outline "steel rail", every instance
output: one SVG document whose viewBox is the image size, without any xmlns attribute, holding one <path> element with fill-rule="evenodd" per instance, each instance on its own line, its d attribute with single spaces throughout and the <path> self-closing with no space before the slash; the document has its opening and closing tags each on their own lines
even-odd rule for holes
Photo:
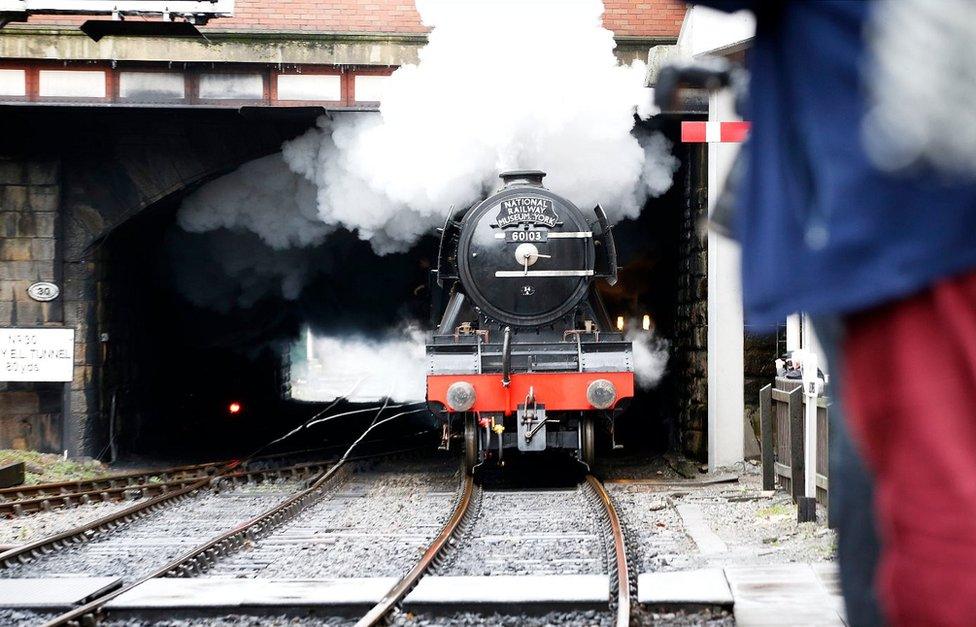
<svg viewBox="0 0 976 627">
<path fill-rule="evenodd" d="M 206 564 L 215 562 L 216 558 L 242 546 L 248 540 L 265 531 L 273 528 L 291 519 L 316 501 L 314 493 L 333 477 L 344 464 L 341 460 L 319 475 L 309 486 L 255 517 L 217 536 L 179 556 L 167 564 L 119 588 L 88 603 L 56 617 L 43 624 L 43 627 L 55 627 L 81 620 L 85 615 L 97 613 L 107 602 L 151 579 L 168 575 L 175 576 L 185 576 L 199 571 Z"/>
<path fill-rule="evenodd" d="M 0 514 L 11 512 L 13 505 L 27 501 L 42 501 L 48 498 L 52 505 L 60 501 L 78 498 L 85 494 L 108 492 L 129 487 L 145 487 L 155 476 L 165 482 L 200 478 L 205 474 L 214 475 L 223 470 L 227 471 L 252 464 L 309 453 L 319 453 L 340 447 L 340 445 L 330 446 L 268 454 L 240 459 L 233 459 L 161 468 L 153 470 L 133 471 L 109 474 L 97 478 L 14 486 L 0 489 Z M 365 441 L 371 443 L 381 440 L 373 439 Z"/>
<path fill-rule="evenodd" d="M 181 488 L 205 476 L 215 476 L 241 470 L 252 464 L 290 457 L 308 451 L 299 451 L 266 455 L 245 460 L 231 460 L 165 468 L 154 471 L 140 471 L 110 475 L 94 479 L 20 486 L 0 490 L 0 516 L 12 517 L 57 508 L 78 506 L 96 501 L 122 500 L 131 489 L 151 494 Z M 296 464 L 289 467 L 295 469 L 304 464 Z M 150 482 L 154 477 L 162 480 L 154 483 Z M 318 463 L 307 463 L 306 466 L 318 466 Z"/>
<path fill-rule="evenodd" d="M 148 482 L 152 477 L 159 477 L 165 480 L 184 478 L 188 475 L 198 477 L 209 471 L 217 472 L 220 466 L 226 465 L 230 462 L 212 462 L 208 463 L 171 467 L 150 471 L 136 471 L 112 474 L 90 479 L 23 485 L 0 489 L 0 505 L 31 499 L 46 497 L 56 499 L 78 493 L 92 492 Z"/>
<path fill-rule="evenodd" d="M 239 471 L 214 477 L 206 476 L 181 489 L 170 491 L 102 517 L 90 522 L 54 535 L 43 537 L 0 553 L 0 569 L 13 560 L 25 563 L 34 557 L 92 538 L 100 532 L 108 530 L 130 520 L 147 514 L 170 502 L 204 488 L 214 481 L 232 481 L 253 476 L 293 476 L 297 474 L 307 474 L 324 467 L 324 464 L 305 464 L 277 469 L 265 469 L 250 471 Z"/>
<path fill-rule="evenodd" d="M 463 483 L 460 497 L 451 516 L 438 535 L 428 546 L 423 555 L 411 570 L 393 586 L 373 608 L 356 623 L 356 627 L 367 627 L 384 624 L 389 614 L 414 587 L 436 561 L 455 535 L 468 512 L 474 490 L 474 479 L 462 469 L 461 474 Z"/>
<path fill-rule="evenodd" d="M 207 477 L 198 480 L 184 488 L 166 493 L 99 518 L 89 523 L 21 545 L 0 554 L 0 568 L 4 568 L 13 560 L 18 560 L 25 564 L 30 559 L 81 541 L 95 535 L 99 531 L 110 529 L 136 517 L 147 514 L 168 502 L 206 487 L 212 478 Z"/>
<path fill-rule="evenodd" d="M 599 480 L 592 475 L 587 475 L 586 480 L 588 484 L 603 505 L 604 511 L 611 529 L 613 540 L 616 571 L 616 607 L 615 626 L 620 627 L 629 627 L 631 615 L 630 578 L 627 560 L 625 540 L 620 520 L 609 494 Z"/>
<path fill-rule="evenodd" d="M 122 486 L 43 496 L 15 501 L 0 502 L 0 516 L 13 517 L 40 511 L 77 506 L 100 501 L 123 500 L 134 492 L 145 494 L 160 494 L 185 487 L 201 478 L 197 476 L 188 478 L 152 483 L 133 484 Z"/>
</svg>

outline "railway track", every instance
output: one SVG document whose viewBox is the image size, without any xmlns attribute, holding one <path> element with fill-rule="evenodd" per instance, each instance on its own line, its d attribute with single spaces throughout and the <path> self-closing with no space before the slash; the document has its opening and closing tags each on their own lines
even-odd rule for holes
<svg viewBox="0 0 976 627">
<path fill-rule="evenodd" d="M 135 495 L 150 496 L 185 487 L 202 478 L 216 475 L 229 462 L 213 462 L 209 463 L 180 466 L 156 470 L 113 474 L 96 479 L 17 486 L 0 490 L 0 516 L 11 517 L 61 507 L 70 507 L 100 501 L 121 500 Z"/>
<path fill-rule="evenodd" d="M 459 569 L 458 559 L 466 549 L 470 550 L 470 536 L 476 533 L 479 522 L 485 515 L 484 493 L 469 476 L 465 476 L 454 510 L 444 527 L 411 570 L 397 582 L 371 610 L 356 623 L 356 627 L 367 627 L 389 624 L 399 606 L 426 574 Z M 612 624 L 618 627 L 628 627 L 631 619 L 631 578 L 628 565 L 625 539 L 619 517 L 609 495 L 598 479 L 589 474 L 579 490 L 583 497 L 591 500 L 599 509 L 597 523 L 608 554 L 613 557 L 605 564 L 610 583 L 609 609 L 613 614 Z M 581 541 L 593 541 L 586 533 L 571 535 L 569 544 L 576 545 Z M 556 539 L 560 534 L 566 539 L 567 534 L 556 531 L 548 540 Z M 490 527 L 497 522 L 489 519 L 484 526 Z"/>
<path fill-rule="evenodd" d="M 255 516 L 213 536 L 165 563 L 86 604 L 51 619 L 44 624 L 50 627 L 80 623 L 93 623 L 97 614 L 107 602 L 149 579 L 166 576 L 188 576 L 203 570 L 219 557 L 241 548 L 247 542 L 266 533 L 295 516 L 317 499 L 325 486 L 346 466 L 341 461 L 316 473 L 308 485 Z M 314 464 L 304 464 L 301 469 L 260 470 L 240 474 L 290 474 L 313 468 Z M 209 478 L 175 493 L 162 496 L 168 499 L 185 498 L 189 493 L 205 486 Z M 132 514 L 124 511 L 116 515 L 116 524 L 132 518 Z M 64 543 L 48 537 L 49 547 L 65 547 Z M 242 480 L 238 475 L 219 477 L 223 481 L 232 482 Z M 111 529 L 111 522 L 102 520 L 102 529 Z M 150 511 L 154 505 L 142 504 L 145 512 Z M 36 547 L 29 552 L 35 556 L 42 554 Z M 0 553 L 0 562 L 7 563 L 8 557 Z M 75 530 L 77 538 L 84 533 L 80 528 Z M 26 546 L 18 551 L 23 554 L 27 552 Z"/>
<path fill-rule="evenodd" d="M 93 479 L 17 486 L 0 489 L 0 516 L 9 518 L 52 509 L 78 506 L 96 502 L 106 502 L 153 496 L 187 487 L 199 479 L 246 468 L 273 468 L 281 465 L 282 460 L 317 458 L 338 447 L 334 446 L 251 457 L 245 460 L 228 460 L 170 467 L 152 470 L 117 473 Z M 364 440 L 363 445 L 375 444 L 377 440 Z"/>
<path fill-rule="evenodd" d="M 196 544 L 162 565 L 155 565 L 132 577 L 121 586 L 63 614 L 53 617 L 44 624 L 50 626 L 97 622 L 96 617 L 106 603 L 146 581 L 160 577 L 186 577 L 205 571 L 219 559 L 268 534 L 324 498 L 332 484 L 348 470 L 347 463 L 394 454 L 390 452 L 352 457 L 347 454 L 335 462 L 310 463 L 276 469 L 242 470 L 202 478 L 181 489 L 166 493 L 69 531 L 0 553 L 0 578 L 8 575 L 5 570 L 13 569 L 111 533 L 113 529 L 185 500 L 195 493 L 213 485 L 227 487 L 259 477 L 274 477 L 299 480 L 307 477 L 305 486 L 247 520 L 234 524 Z M 116 568 L 126 569 L 126 562 L 115 559 Z"/>
<path fill-rule="evenodd" d="M 368 470 L 351 481 L 347 466 L 338 464 L 326 469 L 309 465 L 275 471 L 241 471 L 221 477 L 203 479 L 193 485 L 154 498 L 119 513 L 73 531 L 74 535 L 52 538 L 0 554 L 0 563 L 15 572 L 29 562 L 106 535 L 115 527 L 167 506 L 159 500 L 181 502 L 212 482 L 224 483 L 226 488 L 265 472 L 310 477 L 306 485 L 253 517 L 214 534 L 188 534 L 189 550 L 184 545 L 175 557 L 165 551 L 156 556 L 157 563 L 136 573 L 120 565 L 131 558 L 118 558 L 105 574 L 122 569 L 124 585 L 49 621 L 46 626 L 96 623 L 107 603 L 148 580 L 161 577 L 194 577 L 205 573 L 222 577 L 292 578 L 387 576 L 400 577 L 379 602 L 356 623 L 359 627 L 404 622 L 403 602 L 425 576 L 442 577 L 479 571 L 472 561 L 489 565 L 483 574 L 507 573 L 547 575 L 601 573 L 606 599 L 598 624 L 623 626 L 630 624 L 630 578 L 623 532 L 611 499 L 599 481 L 590 475 L 577 489 L 527 492 L 496 492 L 481 490 L 463 471 L 455 493 L 442 475 L 419 473 L 411 480 L 393 479 L 398 488 L 390 490 L 388 478 Z M 525 553 L 513 560 L 512 548 L 493 557 L 477 548 L 486 544 L 504 548 L 506 543 L 485 537 L 485 532 L 506 524 L 504 511 L 529 513 L 524 504 L 543 494 L 537 517 L 522 516 L 524 524 L 535 529 L 517 549 Z M 417 493 L 431 494 L 441 514 L 403 523 L 398 531 L 389 529 L 390 520 L 407 520 L 422 498 Z M 356 507 L 378 493 L 390 511 L 371 529 L 363 526 L 371 507 L 356 515 Z M 350 569 L 341 567 L 343 550 L 356 555 L 356 543 L 371 537 L 374 545 L 368 549 L 373 556 Z M 355 522 L 343 528 L 332 518 L 337 510 Z M 108 543 L 100 550 L 109 564 L 116 550 Z M 395 551 L 380 543 L 404 543 L 408 550 Z M 540 566 L 539 555 L 548 552 L 558 557 Z M 405 556 L 427 544 L 420 559 Z M 416 527 L 430 529 L 420 543 Z M 559 554 L 576 554 L 580 559 L 558 559 Z M 295 575 L 296 563 L 306 569 Z M 358 556 L 367 555 L 360 545 Z M 324 551 L 316 554 L 316 543 Z"/>
<path fill-rule="evenodd" d="M 0 553 L 0 578 L 12 567 L 45 557 L 57 551 L 102 537 L 117 528 L 170 507 L 209 487 L 218 488 L 231 486 L 237 483 L 274 478 L 299 480 L 312 474 L 324 472 L 327 463 L 312 463 L 279 468 L 248 471 L 236 471 L 214 477 L 208 476 L 194 480 L 182 488 L 164 493 L 58 534 L 41 538 Z"/>
</svg>

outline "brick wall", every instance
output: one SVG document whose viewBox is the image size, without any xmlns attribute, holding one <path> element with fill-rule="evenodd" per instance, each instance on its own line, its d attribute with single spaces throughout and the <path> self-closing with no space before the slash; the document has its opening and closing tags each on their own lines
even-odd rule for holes
<svg viewBox="0 0 976 627">
<path fill-rule="evenodd" d="M 58 159 L 1 155 L 0 160 L 0 326 L 60 326 L 63 314 L 60 301 L 42 303 L 32 300 L 27 293 L 28 286 L 35 281 L 60 282 L 57 239 L 60 196 L 60 164 Z M 0 445 L 54 452 L 60 447 L 61 402 L 63 385 L 57 384 L 11 383 L 0 382 Z"/>
<path fill-rule="evenodd" d="M 686 6 L 683 2 L 674 0 L 604 0 L 605 9 L 604 24 L 618 36 L 677 37 L 684 17 Z"/>
<path fill-rule="evenodd" d="M 236 0 L 234 17 L 212 20 L 207 28 L 276 31 L 417 33 L 426 32 L 412 0 L 332 0 L 325 2 L 310 0 Z M 605 0 L 604 25 L 618 36 L 653 37 L 677 37 L 685 10 L 685 4 L 677 0 Z M 76 24 L 86 19 L 70 16 L 37 16 L 30 19 L 30 23 L 47 24 Z"/>
</svg>

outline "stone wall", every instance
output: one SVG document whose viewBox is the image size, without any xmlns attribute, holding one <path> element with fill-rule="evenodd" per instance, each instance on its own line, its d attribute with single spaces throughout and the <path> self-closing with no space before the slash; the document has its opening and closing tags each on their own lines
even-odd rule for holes
<svg viewBox="0 0 976 627">
<path fill-rule="evenodd" d="M 707 239 L 700 229 L 700 223 L 707 211 L 705 151 L 698 144 L 689 150 L 689 161 L 685 181 L 683 215 L 680 234 L 678 292 L 672 366 L 680 384 L 676 397 L 679 441 L 675 443 L 680 452 L 703 461 L 707 455 L 707 407 L 708 397 L 707 372 Z"/>
<path fill-rule="evenodd" d="M 74 378 L 67 391 L 62 383 L 0 383 L 0 448 L 18 446 L 48 451 L 68 450 L 72 455 L 94 455 L 105 449 L 109 398 L 103 398 L 103 355 L 109 348 L 105 318 L 105 263 L 99 243 L 121 224 L 153 204 L 228 171 L 242 163 L 278 150 L 283 140 L 294 136 L 314 122 L 314 112 L 306 116 L 249 120 L 232 111 L 12 109 L 5 112 L 5 144 L 0 163 L 0 327 L 65 326 L 75 329 Z M 38 280 L 54 282 L 61 287 L 61 297 L 49 303 L 34 302 L 27 296 L 27 286 Z"/>
<path fill-rule="evenodd" d="M 45 326 L 60 326 L 64 318 L 61 301 L 41 303 L 29 298 L 27 288 L 36 281 L 62 282 L 59 245 L 60 161 L 57 157 L 29 154 L 12 147 L 6 154 L 0 154 L 0 326 L 26 327 Z M 60 450 L 63 384 L 48 384 L 0 382 L 0 445 L 35 449 L 50 452 Z"/>
</svg>

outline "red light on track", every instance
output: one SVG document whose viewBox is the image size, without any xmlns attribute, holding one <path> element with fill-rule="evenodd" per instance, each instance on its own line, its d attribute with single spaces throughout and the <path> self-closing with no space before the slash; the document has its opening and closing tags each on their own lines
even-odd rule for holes
<svg viewBox="0 0 976 627">
<path fill-rule="evenodd" d="M 239 414 L 242 409 L 242 405 L 238 402 L 231 402 L 228 406 L 228 412 L 231 414 Z"/>
</svg>

